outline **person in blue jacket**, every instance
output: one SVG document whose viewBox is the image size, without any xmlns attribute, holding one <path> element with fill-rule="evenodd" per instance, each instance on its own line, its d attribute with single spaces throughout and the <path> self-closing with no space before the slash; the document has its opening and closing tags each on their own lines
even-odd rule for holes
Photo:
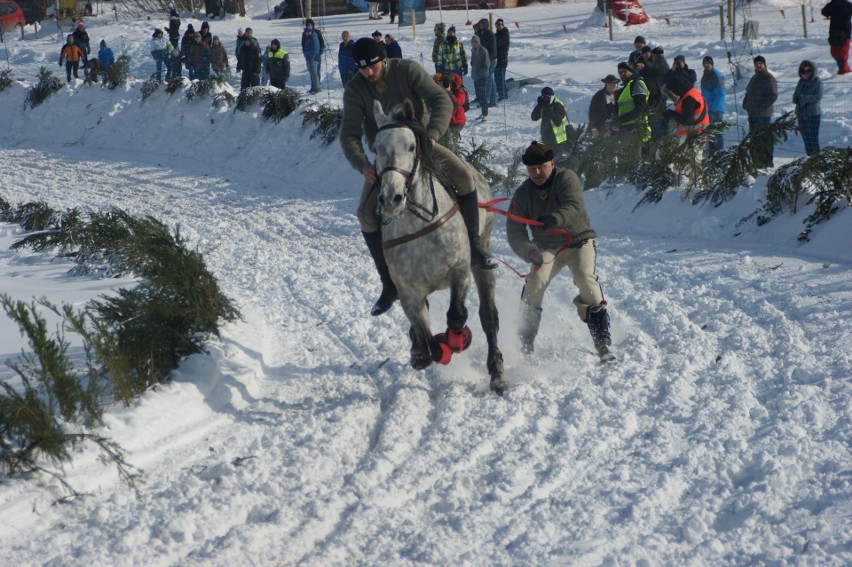
<svg viewBox="0 0 852 567">
<path fill-rule="evenodd" d="M 310 77 L 311 87 L 308 93 L 313 94 L 320 92 L 320 66 L 321 48 L 318 36 L 313 27 L 304 27 L 301 43 L 302 47 L 303 55 L 305 59 L 308 72 Z"/>
<path fill-rule="evenodd" d="M 701 79 L 700 86 L 701 94 L 705 101 L 708 111 L 711 124 L 719 123 L 724 120 L 726 89 L 724 75 L 714 67 L 714 59 L 710 56 L 705 56 L 703 60 L 704 73 Z M 723 148 L 723 136 L 719 133 L 711 142 L 709 147 L 711 155 Z"/>
<path fill-rule="evenodd" d="M 100 43 L 100 48 L 98 53 L 99 69 L 100 71 L 107 72 L 114 63 L 115 61 L 113 52 L 111 48 L 107 47 L 106 41 L 102 39 Z"/>
</svg>

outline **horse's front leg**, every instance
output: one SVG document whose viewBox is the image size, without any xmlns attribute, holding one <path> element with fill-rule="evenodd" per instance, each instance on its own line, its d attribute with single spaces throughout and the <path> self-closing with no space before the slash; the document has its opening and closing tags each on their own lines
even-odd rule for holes
<svg viewBox="0 0 852 567">
<path fill-rule="evenodd" d="M 473 273 L 479 297 L 479 318 L 488 344 L 487 367 L 490 377 L 490 389 L 500 395 L 507 389 L 508 385 L 504 375 L 503 357 L 498 345 L 499 318 L 495 300 L 496 281 L 493 271 L 474 267 Z"/>
<path fill-rule="evenodd" d="M 432 336 L 428 305 L 424 297 L 416 297 L 406 296 L 400 298 L 401 305 L 410 324 L 409 335 L 411 341 L 410 358 L 410 365 L 417 370 L 425 369 L 433 362 L 432 353 L 435 349 L 441 350 L 439 346 Z"/>
<path fill-rule="evenodd" d="M 463 269 L 458 270 L 452 279 L 451 288 L 450 304 L 447 313 L 447 323 L 448 329 L 456 333 L 460 333 L 465 326 L 468 316 L 468 311 L 466 307 L 466 300 L 470 285 L 470 274 L 468 266 L 465 265 Z"/>
</svg>

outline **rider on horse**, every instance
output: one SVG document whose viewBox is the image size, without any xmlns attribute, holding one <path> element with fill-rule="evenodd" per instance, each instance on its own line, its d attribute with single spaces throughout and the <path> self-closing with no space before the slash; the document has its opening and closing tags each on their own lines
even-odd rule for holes
<svg viewBox="0 0 852 567">
<path fill-rule="evenodd" d="M 373 101 L 378 100 L 386 110 L 408 99 L 413 103 L 416 117 L 426 128 L 433 143 L 433 153 L 447 179 L 447 184 L 455 190 L 470 242 L 472 264 L 489 269 L 497 268 L 497 262 L 481 247 L 479 233 L 479 213 L 475 183 L 465 163 L 451 151 L 437 143 L 448 128 L 452 111 L 452 102 L 421 66 L 414 61 L 399 59 L 387 59 L 383 47 L 370 38 L 362 38 L 355 42 L 352 52 L 360 73 L 345 86 L 340 140 L 345 157 L 355 169 L 362 173 L 364 180 L 357 213 L 363 236 L 379 273 L 383 286 L 382 294 L 370 312 L 374 316 L 384 314 L 392 306 L 398 295 L 383 254 L 380 231 L 380 222 L 376 213 L 378 176 L 361 143 L 362 135 L 366 137 L 368 145 L 372 149 L 378 128 L 373 113 Z"/>
</svg>

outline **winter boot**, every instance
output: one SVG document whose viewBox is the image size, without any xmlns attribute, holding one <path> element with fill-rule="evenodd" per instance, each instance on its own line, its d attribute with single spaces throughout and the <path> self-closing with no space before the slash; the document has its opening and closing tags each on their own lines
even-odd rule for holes
<svg viewBox="0 0 852 567">
<path fill-rule="evenodd" d="M 471 265 L 489 270 L 497 268 L 498 264 L 492 256 L 482 248 L 479 233 L 479 212 L 477 196 L 477 192 L 472 192 L 459 197 L 460 211 L 467 229 L 470 244 L 471 258 Z"/>
<path fill-rule="evenodd" d="M 383 286 L 382 292 L 379 298 L 371 309 L 371 316 L 380 316 L 389 310 L 398 298 L 398 293 L 395 285 L 391 278 L 388 266 L 385 259 L 382 246 L 381 237 L 380 232 L 371 232 L 373 233 L 361 232 L 376 266 L 378 272 Z"/>
<path fill-rule="evenodd" d="M 602 358 L 610 354 L 611 341 L 610 328 L 610 322 L 607 310 L 603 304 L 589 308 L 587 324 L 596 349 Z"/>
<path fill-rule="evenodd" d="M 534 353 L 534 343 L 539 327 L 543 309 L 534 307 L 522 301 L 519 320 L 519 331 L 520 347 L 523 354 L 530 355 Z"/>
</svg>

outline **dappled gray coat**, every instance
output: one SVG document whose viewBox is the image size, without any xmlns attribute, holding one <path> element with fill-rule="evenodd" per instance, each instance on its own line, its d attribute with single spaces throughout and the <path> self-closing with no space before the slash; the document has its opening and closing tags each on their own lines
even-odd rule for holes
<svg viewBox="0 0 852 567">
<path fill-rule="evenodd" d="M 548 185 L 538 186 L 528 179 L 514 192 L 510 212 L 526 219 L 535 220 L 547 215 L 553 215 L 557 221 L 556 228 L 563 228 L 567 230 L 573 242 L 594 238 L 596 234 L 590 225 L 590 221 L 584 203 L 581 181 L 573 170 L 556 167 Z M 507 238 L 512 250 L 521 258 L 530 261 L 529 252 L 541 250 L 558 250 L 566 243 L 565 235 L 550 233 L 536 227 L 530 227 L 532 234 L 532 243 L 529 238 L 527 225 L 509 218 L 506 225 Z"/>
</svg>

